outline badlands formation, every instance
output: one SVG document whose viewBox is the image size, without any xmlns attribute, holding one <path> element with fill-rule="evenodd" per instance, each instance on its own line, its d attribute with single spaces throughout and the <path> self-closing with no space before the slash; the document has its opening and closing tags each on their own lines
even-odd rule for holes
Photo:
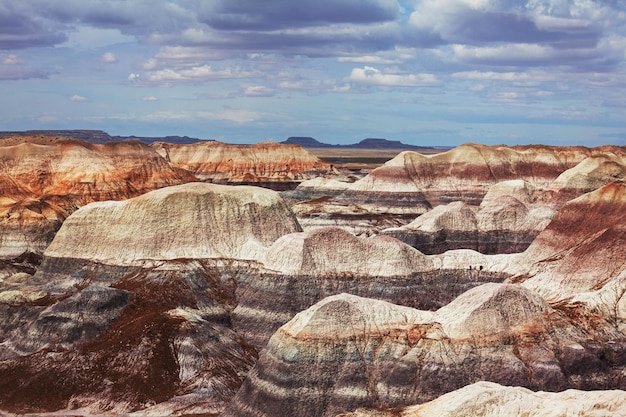
<svg viewBox="0 0 626 417">
<path fill-rule="evenodd" d="M 101 145 L 41 138 L 2 147 L 3 205 L 20 220 L 2 229 L 3 273 L 0 277 L 0 415 L 144 416 L 394 416 L 622 415 L 626 405 L 626 193 L 624 148 L 490 147 L 470 144 L 430 157 L 407 151 L 367 175 L 324 164 L 283 145 L 235 148 L 216 143 L 146 146 L 135 142 Z M 302 183 L 297 190 L 282 193 L 250 185 L 215 185 L 208 182 L 263 183 L 276 180 Z M 41 218 L 55 219 L 47 230 Z M 28 253 L 39 254 L 40 260 L 30 261 Z M 34 201 L 52 209 L 34 209 Z"/>
<path fill-rule="evenodd" d="M 49 244 L 62 223 L 76 208 L 94 201 L 127 199 L 151 190 L 192 181 L 194 177 L 188 173 L 172 167 L 152 149 L 138 142 L 111 143 L 102 145 L 94 145 L 73 139 L 34 137 L 7 141 L 8 146 L 0 139 L 0 176 L 2 193 L 0 197 L 0 258 L 11 259 L 27 253 L 41 254 Z"/>
<path fill-rule="evenodd" d="M 304 149 L 296 145 L 282 145 L 274 143 L 260 143 L 253 145 L 237 145 L 227 144 L 215 141 L 205 141 L 192 144 L 182 145 L 163 143 L 156 143 L 152 145 L 154 149 L 175 167 L 182 168 L 191 172 L 203 181 L 209 180 L 215 182 L 268 184 L 269 183 L 293 183 L 333 172 L 330 164 L 325 163 Z"/>
<path fill-rule="evenodd" d="M 156 189 L 206 179 L 222 182 L 268 182 L 287 185 L 319 174 L 332 172 L 331 167 L 300 147 L 274 144 L 262 144 L 250 146 L 230 145 L 212 141 L 188 145 L 155 144 L 151 147 L 136 141 L 100 144 L 92 144 L 74 139 L 40 136 L 3 138 L 0 142 L 0 259 L 11 261 L 9 271 L 23 270 L 32 273 L 41 253 L 45 250 L 64 220 L 78 208 L 94 201 L 121 200 L 137 196 Z"/>
</svg>

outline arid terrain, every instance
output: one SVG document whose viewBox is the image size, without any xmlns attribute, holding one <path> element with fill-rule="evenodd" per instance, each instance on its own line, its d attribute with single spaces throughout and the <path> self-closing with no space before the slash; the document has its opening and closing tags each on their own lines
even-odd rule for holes
<svg viewBox="0 0 626 417">
<path fill-rule="evenodd" d="M 74 138 L 36 136 L 0 138 L 0 416 L 17 416 L 429 417 L 450 416 L 626 416 L 626 147 L 489 146 L 470 143 L 451 149 L 420 153 L 414 151 L 323 148 L 308 149 L 288 144 L 231 145 L 214 141 L 180 144 L 131 141 L 91 144 Z"/>
</svg>

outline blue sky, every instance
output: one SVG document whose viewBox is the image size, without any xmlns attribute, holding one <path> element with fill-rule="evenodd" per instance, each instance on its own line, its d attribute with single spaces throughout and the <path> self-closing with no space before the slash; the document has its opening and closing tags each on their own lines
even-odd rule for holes
<svg viewBox="0 0 626 417">
<path fill-rule="evenodd" d="M 114 135 L 186 135 L 235 143 L 284 140 L 289 136 L 311 136 L 328 143 L 352 143 L 367 137 L 380 137 L 421 145 L 454 145 L 466 142 L 519 144 L 536 143 L 595 146 L 605 144 L 626 145 L 626 2 L 622 0 L 263 0 L 0 0 L 0 130 L 53 129 L 102 129 Z"/>
</svg>

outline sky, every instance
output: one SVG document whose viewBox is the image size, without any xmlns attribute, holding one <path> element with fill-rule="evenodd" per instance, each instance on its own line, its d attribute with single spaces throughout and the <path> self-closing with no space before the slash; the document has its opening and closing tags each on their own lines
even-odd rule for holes
<svg viewBox="0 0 626 417">
<path fill-rule="evenodd" d="M 626 145 L 626 0 L 114 0 L 0 0 L 0 130 L 57 129 L 101 129 L 112 135 L 162 136 L 181 135 L 239 143 L 285 140 L 288 136 L 311 136 L 323 142 L 345 144 L 374 137 L 427 146 L 452 146 L 467 142 L 490 144 Z"/>
</svg>

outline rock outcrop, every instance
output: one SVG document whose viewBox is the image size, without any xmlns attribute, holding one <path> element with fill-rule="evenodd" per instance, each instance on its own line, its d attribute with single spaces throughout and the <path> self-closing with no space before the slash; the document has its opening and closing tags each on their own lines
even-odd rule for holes
<svg viewBox="0 0 626 417">
<path fill-rule="evenodd" d="M 593 156 L 586 158 L 574 167 L 564 172 L 550 185 L 549 190 L 555 194 L 554 198 L 560 201 L 564 202 L 577 197 L 585 193 L 593 191 L 609 183 L 620 180 L 626 180 L 626 156 L 621 153 L 607 152 L 608 153 Z"/>
<path fill-rule="evenodd" d="M 267 247 L 284 234 L 301 231 L 297 221 L 284 202 L 277 193 L 264 188 L 248 186 L 230 186 L 202 183 L 190 183 L 182 185 L 159 189 L 129 200 L 92 203 L 82 208 L 69 217 L 45 253 L 47 258 L 66 258 L 83 259 L 116 265 L 143 265 L 148 260 L 227 258 L 236 259 L 255 259 Z"/>
<path fill-rule="evenodd" d="M 427 254 L 438 253 L 456 249 L 470 249 L 489 254 L 523 252 L 547 225 L 555 214 L 555 210 L 547 203 L 536 203 L 534 198 L 535 188 L 527 182 L 520 180 L 510 180 L 495 185 L 490 188 L 479 207 L 471 206 L 462 202 L 455 202 L 436 207 L 405 226 L 383 230 L 382 234 L 397 238 Z"/>
<path fill-rule="evenodd" d="M 343 294 L 327 298 L 297 316 L 274 334 L 241 388 L 222 416 L 332 416 L 361 407 L 388 408 L 411 405 L 431 400 L 445 393 L 482 380 L 540 390 L 560 391 L 567 388 L 588 389 L 625 389 L 623 356 L 626 351 L 626 342 L 622 335 L 601 319 L 595 319 L 596 334 L 591 338 L 586 327 L 564 313 L 551 307 L 535 293 L 518 285 L 486 284 L 463 294 L 447 306 L 433 313 Z"/>
<path fill-rule="evenodd" d="M 626 182 L 618 181 L 606 185 L 595 191 L 588 193 L 565 204 L 547 227 L 535 240 L 520 259 L 518 264 L 519 276 L 516 280 L 525 286 L 533 289 L 551 302 L 555 303 L 565 301 L 580 293 L 599 289 L 619 276 L 626 268 Z"/>
<path fill-rule="evenodd" d="M 562 417 L 577 416 L 593 417 L 626 415 L 626 392 L 618 390 L 602 391 L 591 391 L 569 390 L 558 393 L 546 392 L 536 392 L 520 387 L 509 387 L 490 382 L 482 381 L 444 395 L 435 400 L 421 405 L 391 410 L 371 410 L 364 409 L 351 413 L 342 414 L 336 417 L 455 417 L 459 416 L 472 417 L 497 416 Z"/>
<path fill-rule="evenodd" d="M 396 157 L 352 185 L 344 194 L 344 198 L 367 206 L 378 202 L 379 208 L 384 207 L 387 212 L 399 212 L 409 210 L 410 206 L 426 208 L 454 201 L 464 201 L 469 204 L 478 205 L 489 188 L 496 183 L 509 180 L 523 180 L 537 187 L 546 188 L 562 173 L 578 164 L 585 158 L 610 152 L 624 156 L 625 150 L 619 147 L 604 147 L 600 148 L 535 146 L 519 147 L 489 146 L 474 144 L 465 144 L 446 152 L 428 156 L 409 151 L 401 153 Z"/>
<path fill-rule="evenodd" d="M 531 205 L 540 204 L 557 209 L 569 199 L 576 197 L 595 184 L 604 184 L 613 175 L 621 175 L 616 171 L 626 156 L 626 150 L 622 147 L 611 146 L 594 148 L 533 146 L 514 147 L 465 144 L 446 152 L 430 155 L 423 155 L 412 151 L 402 152 L 364 177 L 351 184 L 342 193 L 335 190 L 326 190 L 321 186 L 318 194 L 311 188 L 294 196 L 311 196 L 308 200 L 303 198 L 293 207 L 304 229 L 336 225 L 359 235 L 370 235 L 379 233 L 388 228 L 401 227 L 438 206 L 461 201 L 473 207 L 480 205 L 488 190 L 497 184 L 509 181 L 522 181 L 532 188 L 533 201 Z M 586 187 L 570 187 L 572 181 L 556 181 L 559 176 L 588 158 L 602 160 L 607 154 L 610 161 L 597 170 L 590 169 Z M 533 231 L 526 237 L 520 237 L 519 246 L 508 251 L 520 250 L 531 241 Z M 507 251 L 506 247 L 499 250 L 494 241 L 491 250 Z M 540 222 L 545 222 L 545 214 L 531 212 L 540 216 Z M 511 207 L 507 207 L 506 212 L 511 212 Z"/>
<path fill-rule="evenodd" d="M 92 277 L 93 282 L 66 298 L 49 296 L 34 303 L 0 304 L 2 342 L 0 359 L 0 409 L 16 413 L 42 413 L 48 411 L 81 409 L 80 415 L 110 413 L 118 415 L 161 403 L 161 415 L 180 414 L 192 409 L 203 415 L 217 415 L 232 397 L 257 357 L 256 351 L 235 334 L 229 324 L 227 289 L 207 267 L 198 261 L 173 261 L 161 263 L 158 267 L 126 269 L 120 278 L 109 284 Z M 195 400 L 192 404 L 177 399 L 190 396 Z M 110 277 L 106 268 L 101 266 L 101 274 Z"/>
<path fill-rule="evenodd" d="M 499 261 L 478 253 L 468 254 L 456 253 L 447 258 L 443 256 L 426 256 L 413 248 L 393 238 L 379 236 L 368 238 L 359 238 L 339 228 L 322 228 L 304 232 L 285 235 L 277 240 L 260 259 L 264 267 L 257 275 L 239 277 L 237 292 L 238 304 L 232 314 L 234 326 L 249 342 L 260 349 L 264 347 L 274 332 L 298 313 L 308 308 L 326 297 L 344 293 L 394 302 L 401 305 L 424 309 L 435 309 L 445 305 L 461 293 L 486 282 L 501 282 L 511 275 L 503 272 L 507 266 L 500 265 Z"/>
<path fill-rule="evenodd" d="M 21 137 L 18 144 L 2 146 L 5 142 L 0 141 L 0 227 L 0 258 L 10 259 L 29 252 L 40 254 L 44 251 L 65 218 L 79 207 L 93 201 L 126 199 L 152 190 L 195 180 L 191 174 L 172 167 L 151 148 L 138 142 L 111 143 L 96 145 L 72 139 L 35 137 Z"/>
<path fill-rule="evenodd" d="M 252 145 L 235 145 L 214 141 L 203 141 L 192 144 L 181 145 L 164 143 L 156 143 L 152 145 L 154 149 L 175 167 L 182 168 L 195 174 L 198 178 L 215 182 L 230 183 L 264 184 L 271 183 L 295 183 L 321 175 L 332 171 L 331 166 L 310 153 L 300 146 L 271 143 L 260 143 Z"/>
<path fill-rule="evenodd" d="M 190 183 L 156 190 L 128 200 L 91 203 L 77 210 L 66 220 L 45 253 L 43 261 L 34 276 L 15 274 L 0 285 L 0 409 L 16 413 L 79 409 L 86 414 L 142 412 L 146 415 L 196 414 L 217 416 L 232 397 L 257 357 L 257 350 L 234 331 L 230 315 L 236 304 L 237 276 L 255 268 L 258 262 L 252 259 L 282 235 L 300 231 L 294 216 L 276 192 L 260 187 Z"/>
</svg>

